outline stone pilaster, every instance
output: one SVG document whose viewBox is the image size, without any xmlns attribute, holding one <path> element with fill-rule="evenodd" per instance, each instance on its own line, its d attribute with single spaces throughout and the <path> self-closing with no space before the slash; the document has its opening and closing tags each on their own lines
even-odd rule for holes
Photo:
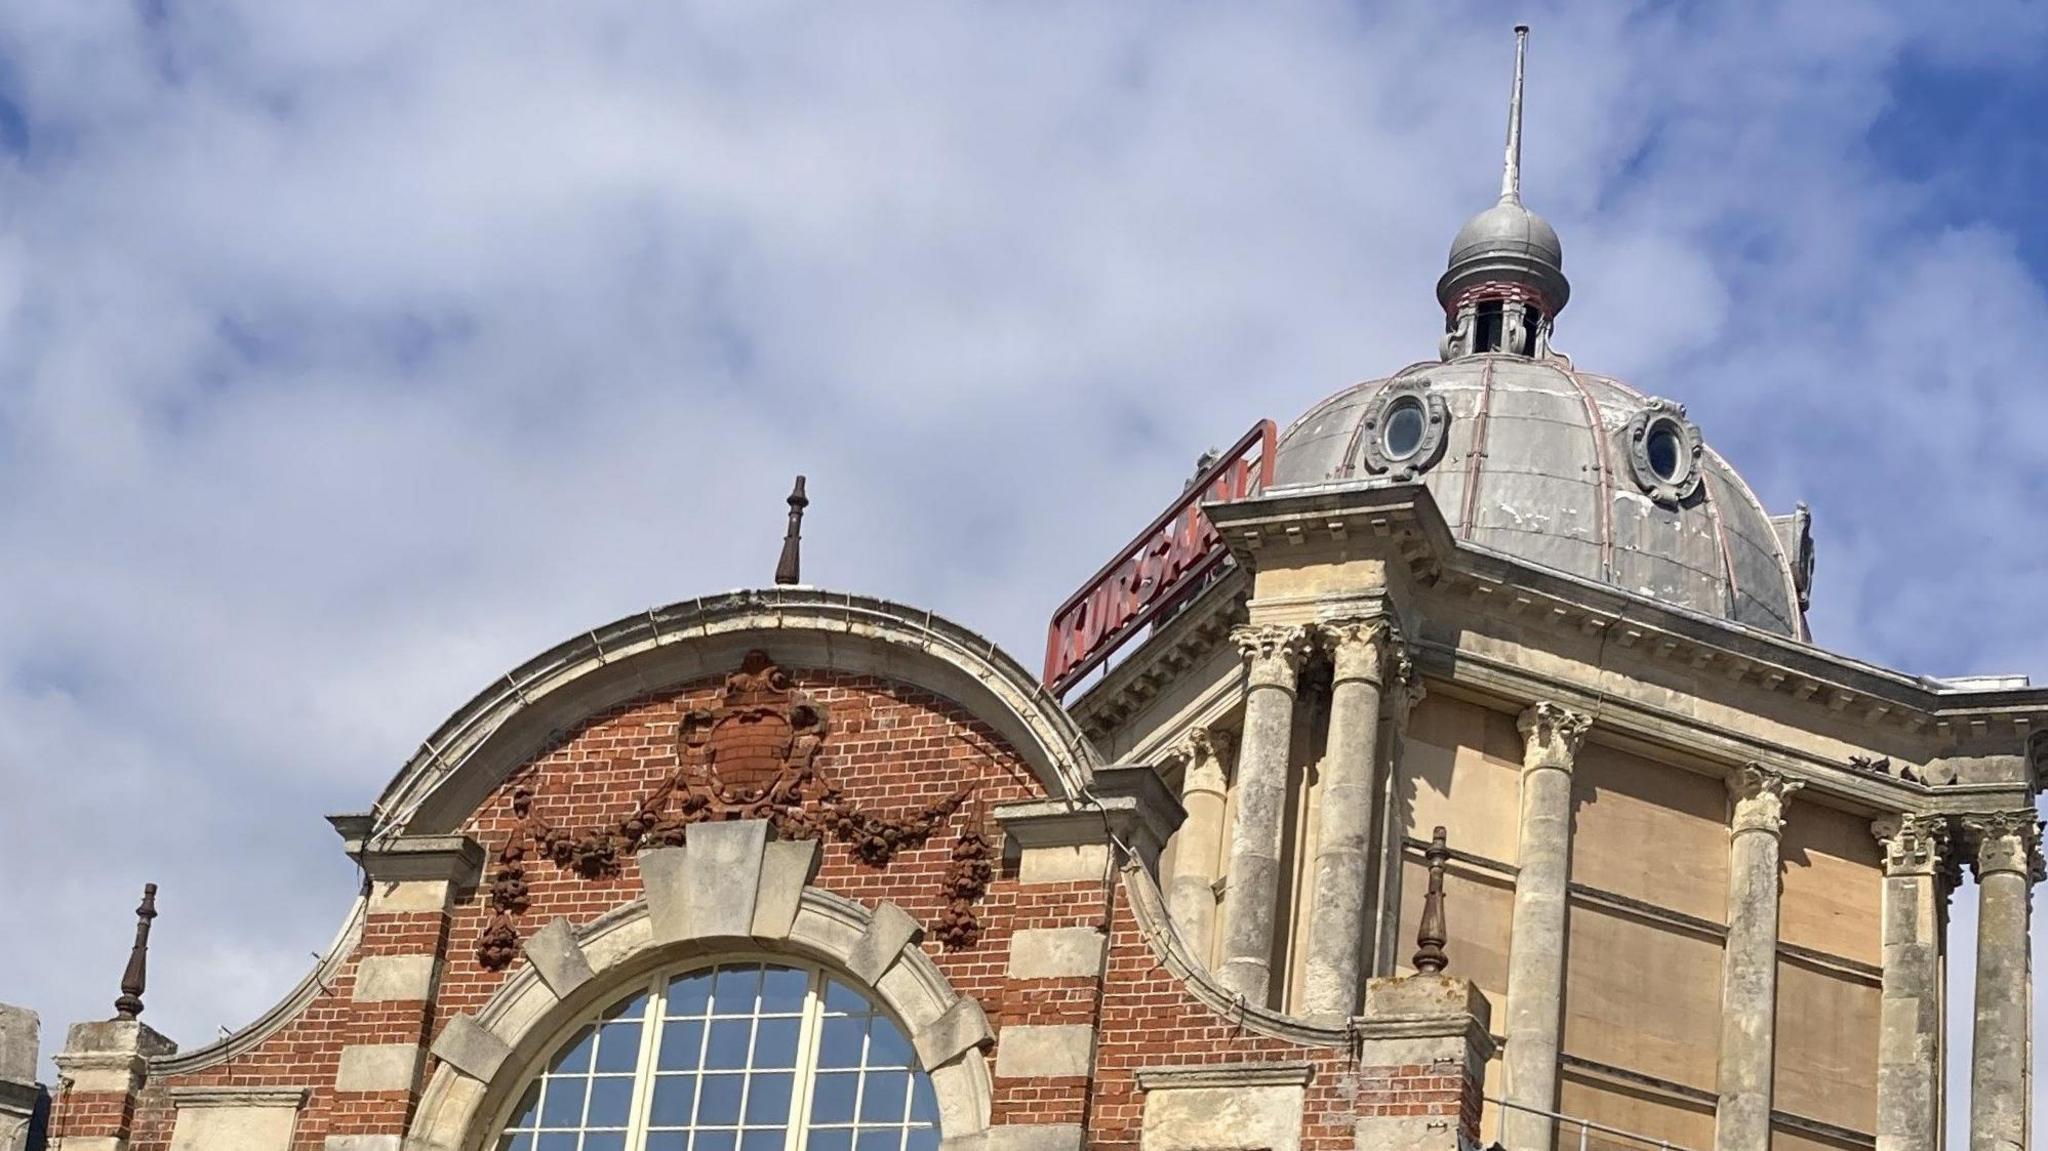
<svg viewBox="0 0 2048 1151">
<path fill-rule="evenodd" d="M 1218 905 L 1217 882 L 1222 873 L 1229 760 L 1234 749 L 1234 737 L 1226 731 L 1199 726 L 1186 734 L 1173 752 L 1185 760 L 1181 796 L 1185 817 L 1176 839 L 1174 873 L 1169 879 L 1167 895 L 1170 917 L 1190 952 L 1206 965 L 1214 949 Z"/>
<path fill-rule="evenodd" d="M 39 1018 L 32 1010 L 0 1003 L 0 1151 L 26 1151 L 33 1137 L 41 1145 L 39 1128 L 47 1108 L 47 1098 L 36 1076 L 39 1053 Z"/>
<path fill-rule="evenodd" d="M 1507 995 L 1504 1064 L 1504 1098 L 1515 1107 L 1503 1108 L 1501 1136 L 1510 1151 L 1550 1148 L 1554 1139 L 1555 1121 L 1540 1113 L 1556 1110 L 1572 821 L 1572 768 L 1591 721 L 1587 715 L 1550 702 L 1540 702 L 1523 711 L 1517 725 L 1525 740 L 1515 893 L 1512 917 Z"/>
<path fill-rule="evenodd" d="M 1238 759 L 1236 805 L 1223 910 L 1222 947 L 1218 981 L 1251 1004 L 1264 1005 L 1268 1002 L 1275 937 L 1285 808 L 1298 671 L 1310 641 L 1302 626 L 1239 626 L 1231 635 L 1246 659 L 1248 684 L 1243 734 Z"/>
<path fill-rule="evenodd" d="M 1750 1151 L 1770 1145 L 1775 1029 L 1775 998 L 1781 876 L 1781 838 L 1787 798 L 1803 784 L 1753 763 L 1740 769 L 1729 778 L 1732 806 L 1728 933 L 1725 947 L 1716 1129 L 1716 1151 Z"/>
<path fill-rule="evenodd" d="M 2041 823 L 2031 810 L 1966 816 L 1961 823 L 1974 854 L 1973 863 L 1979 887 L 1978 936 L 1972 1059 L 1970 1132 L 1970 1151 L 2011 1151 L 2027 1146 L 2028 1124 L 2027 1073 L 2029 1057 L 2030 890 L 2042 876 Z"/>
<path fill-rule="evenodd" d="M 1882 969 L 1876 1140 L 1878 1151 L 1935 1151 L 1940 1142 L 1943 910 L 1952 884 L 1947 822 L 1941 817 L 1906 815 L 1878 820 L 1871 825 L 1884 854 L 1881 933 Z"/>
<path fill-rule="evenodd" d="M 456 899 L 479 882 L 483 855 L 480 845 L 462 836 L 406 837 L 372 847 L 352 836 L 348 848 L 366 872 L 369 892 L 361 937 L 357 947 L 330 1114 L 328 1147 L 366 1147 L 368 1138 L 402 1136 L 420 1095 L 434 1020 L 433 1006 L 443 967 L 451 951 L 450 926 Z"/>
<path fill-rule="evenodd" d="M 55 1058 L 59 1076 L 59 1096 L 53 1108 L 52 1134 L 67 1151 L 127 1151 L 138 1097 L 146 1083 L 149 1058 L 176 1053 L 176 1044 L 136 1019 L 116 1019 L 71 1026 L 64 1051 Z"/>
<path fill-rule="evenodd" d="M 1311 882 L 1313 896 L 1301 1015 L 1337 1020 L 1351 1015 L 1359 1003 L 1366 935 L 1367 887 L 1370 870 L 1369 841 L 1377 789 L 1379 732 L 1384 675 L 1392 632 L 1384 619 L 1325 622 L 1317 630 L 1333 664 L 1331 711 L 1321 784 L 1319 826 Z"/>
</svg>

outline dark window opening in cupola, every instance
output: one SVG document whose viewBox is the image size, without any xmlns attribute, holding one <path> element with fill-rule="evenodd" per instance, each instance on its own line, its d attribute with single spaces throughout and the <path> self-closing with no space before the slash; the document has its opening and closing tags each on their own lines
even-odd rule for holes
<svg viewBox="0 0 2048 1151">
<path fill-rule="evenodd" d="M 1504 330 L 1503 303 L 1497 299 L 1478 302 L 1475 324 L 1474 351 L 1481 353 L 1497 352 L 1502 350 Z"/>
<path fill-rule="evenodd" d="M 1541 314 L 1534 306 L 1523 306 L 1523 322 L 1519 347 L 1512 349 L 1516 354 L 1533 357 L 1536 352 L 1536 346 Z"/>
</svg>

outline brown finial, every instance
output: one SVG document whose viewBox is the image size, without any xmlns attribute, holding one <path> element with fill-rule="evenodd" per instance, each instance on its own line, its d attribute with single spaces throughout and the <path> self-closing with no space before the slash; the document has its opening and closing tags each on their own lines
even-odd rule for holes
<svg viewBox="0 0 2048 1151">
<path fill-rule="evenodd" d="M 809 502 L 805 493 L 805 476 L 798 475 L 787 501 L 789 508 L 787 529 L 774 579 L 777 585 L 794 585 L 800 583 L 800 531 L 804 511 Z"/>
<path fill-rule="evenodd" d="M 1443 888 L 1444 868 L 1450 854 L 1446 841 L 1446 829 L 1441 825 L 1434 828 L 1431 844 L 1424 853 L 1428 868 L 1428 888 L 1419 926 L 1417 939 L 1418 949 L 1411 962 L 1419 972 L 1432 974 L 1440 972 L 1447 966 L 1448 959 L 1444 949 L 1447 939 Z"/>
<path fill-rule="evenodd" d="M 146 985 L 147 950 L 152 921 L 157 915 L 155 904 L 157 884 L 147 883 L 144 888 L 142 900 L 136 911 L 137 921 L 135 938 L 121 982 L 121 995 L 115 1002 L 118 1020 L 136 1020 L 145 1008 L 141 997 Z"/>
</svg>

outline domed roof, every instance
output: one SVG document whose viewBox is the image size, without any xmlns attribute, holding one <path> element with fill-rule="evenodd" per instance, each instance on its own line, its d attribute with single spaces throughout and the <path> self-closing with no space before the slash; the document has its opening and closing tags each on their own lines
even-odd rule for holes
<svg viewBox="0 0 2048 1151">
<path fill-rule="evenodd" d="M 1451 246 L 1447 269 L 1437 285 L 1438 300 L 1448 307 L 1468 289 L 1482 284 L 1519 283 L 1534 289 L 1552 315 L 1563 308 L 1570 298 L 1570 285 L 1564 274 L 1561 243 L 1555 229 L 1542 217 L 1524 206 L 1517 196 L 1504 196 L 1500 201 L 1469 219 L 1459 230 Z"/>
<path fill-rule="evenodd" d="M 1317 405 L 1284 432 L 1277 445 L 1273 488 L 1343 481 L 1420 483 L 1430 491 L 1455 537 L 1528 562 L 1607 584 L 1675 606 L 1804 639 L 1800 581 L 1777 526 L 1739 475 L 1703 443 L 1681 406 L 1644 395 L 1613 379 L 1577 370 L 1561 357 L 1480 354 L 1406 368 L 1395 376 L 1356 385 Z"/>
</svg>

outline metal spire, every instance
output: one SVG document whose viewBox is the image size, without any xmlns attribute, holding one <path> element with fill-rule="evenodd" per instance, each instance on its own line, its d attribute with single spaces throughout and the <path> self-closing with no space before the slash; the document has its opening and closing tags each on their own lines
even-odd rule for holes
<svg viewBox="0 0 2048 1151">
<path fill-rule="evenodd" d="M 1529 26 L 1517 25 L 1514 29 L 1516 36 L 1516 53 L 1501 193 L 1501 201 L 1519 204 L 1522 120 L 1523 116 L 1524 66 Z"/>
<path fill-rule="evenodd" d="M 798 475 L 787 501 L 789 509 L 786 533 L 774 578 L 776 585 L 795 585 L 800 583 L 800 533 L 802 518 L 809 501 L 805 493 L 806 477 Z"/>
<path fill-rule="evenodd" d="M 146 883 L 142 900 L 136 911 L 138 921 L 133 946 L 120 984 L 122 993 L 115 1002 L 117 1019 L 131 1021 L 137 1019 L 145 1007 L 141 998 L 146 986 L 147 949 L 152 920 L 158 915 L 155 907 L 156 883 Z"/>
</svg>

